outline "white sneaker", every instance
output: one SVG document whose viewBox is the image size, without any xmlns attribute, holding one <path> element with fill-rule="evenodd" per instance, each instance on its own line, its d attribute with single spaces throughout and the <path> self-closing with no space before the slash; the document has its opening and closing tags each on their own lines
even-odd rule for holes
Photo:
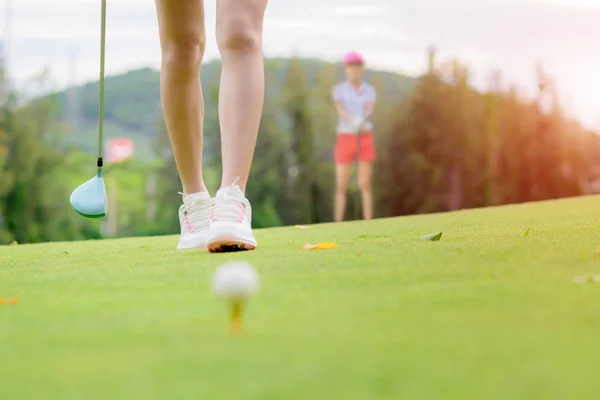
<svg viewBox="0 0 600 400">
<path fill-rule="evenodd" d="M 183 194 L 183 204 L 179 210 L 179 216 L 181 231 L 181 235 L 177 249 L 206 248 L 207 238 L 207 234 L 210 227 L 210 217 L 213 200 L 207 192 L 200 192 L 192 194 Z"/>
<path fill-rule="evenodd" d="M 223 252 L 245 250 L 252 250 L 257 247 L 257 243 L 252 232 L 251 223 L 251 206 L 249 202 L 245 197 L 239 186 L 234 184 L 228 187 L 221 188 L 216 195 L 211 215 L 211 222 L 207 240 L 207 246 L 209 251 L 214 252 Z"/>
</svg>

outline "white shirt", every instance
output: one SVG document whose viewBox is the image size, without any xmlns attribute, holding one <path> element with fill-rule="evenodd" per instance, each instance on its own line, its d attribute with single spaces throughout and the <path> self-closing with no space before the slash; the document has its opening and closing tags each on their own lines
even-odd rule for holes
<svg viewBox="0 0 600 400">
<path fill-rule="evenodd" d="M 376 102 L 376 90 L 370 85 L 363 82 L 357 91 L 349 81 L 346 81 L 335 86 L 333 90 L 333 97 L 335 101 L 340 101 L 348 114 L 353 117 L 359 117 L 366 118 L 366 104 Z M 350 123 L 340 118 L 339 120 L 337 129 L 338 133 L 343 133 L 356 134 L 358 133 L 355 127 Z M 372 124 L 367 121 L 366 125 L 368 129 L 372 129 Z"/>
</svg>

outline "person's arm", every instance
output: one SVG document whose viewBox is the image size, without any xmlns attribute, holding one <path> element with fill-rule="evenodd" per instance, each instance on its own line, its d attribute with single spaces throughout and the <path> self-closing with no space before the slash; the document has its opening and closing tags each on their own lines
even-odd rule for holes
<svg viewBox="0 0 600 400">
<path fill-rule="evenodd" d="M 336 107 L 336 111 L 339 117 L 353 126 L 355 131 L 359 131 L 364 123 L 364 118 L 350 115 L 345 108 L 343 103 L 343 99 L 340 86 L 335 86 L 333 92 L 333 98 L 335 102 Z"/>
<path fill-rule="evenodd" d="M 369 102 L 365 104 L 365 118 L 369 118 L 372 115 L 374 110 L 375 102 L 373 101 L 374 102 Z"/>
<path fill-rule="evenodd" d="M 352 123 L 353 119 L 354 118 L 347 113 L 341 100 L 336 100 L 335 103 L 337 113 L 340 118 L 347 122 Z"/>
<path fill-rule="evenodd" d="M 341 90 L 339 85 L 336 85 L 333 89 L 332 93 L 333 101 L 334 99 L 337 114 L 340 118 L 347 122 L 351 122 L 353 117 L 349 115 L 345 109 L 342 99 L 342 95 Z"/>
<path fill-rule="evenodd" d="M 369 88 L 369 89 L 365 106 L 365 118 L 368 118 L 373 114 L 374 108 L 376 101 L 376 93 L 374 88 L 370 87 Z"/>
<path fill-rule="evenodd" d="M 370 86 L 367 96 L 364 113 L 365 117 L 364 120 L 358 128 L 359 132 L 364 132 L 368 130 L 367 126 L 366 121 L 373 113 L 376 100 L 376 94 L 374 89 Z"/>
</svg>

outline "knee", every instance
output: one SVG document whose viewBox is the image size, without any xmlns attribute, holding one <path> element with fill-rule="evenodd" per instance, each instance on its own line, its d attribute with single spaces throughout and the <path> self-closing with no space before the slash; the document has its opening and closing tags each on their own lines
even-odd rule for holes
<svg viewBox="0 0 600 400">
<path fill-rule="evenodd" d="M 358 183 L 359 189 L 360 187 L 361 192 L 365 193 L 369 193 L 371 190 L 371 183 L 369 179 L 360 179 Z"/>
<path fill-rule="evenodd" d="M 347 193 L 348 189 L 348 183 L 340 183 L 338 182 L 336 186 L 336 194 L 340 195 L 344 195 Z"/>
<path fill-rule="evenodd" d="M 242 13 L 239 11 L 233 11 L 229 14 L 225 14 L 224 18 L 220 21 L 217 30 L 217 44 L 223 58 L 225 58 L 229 55 L 247 53 L 262 53 L 262 19 L 258 20 L 249 13 Z"/>
<path fill-rule="evenodd" d="M 177 38 L 167 41 L 163 44 L 162 57 L 163 66 L 168 68 L 172 71 L 176 72 L 178 76 L 184 77 L 195 76 L 199 73 L 205 48 L 205 35 L 193 32 L 184 34 Z"/>
</svg>

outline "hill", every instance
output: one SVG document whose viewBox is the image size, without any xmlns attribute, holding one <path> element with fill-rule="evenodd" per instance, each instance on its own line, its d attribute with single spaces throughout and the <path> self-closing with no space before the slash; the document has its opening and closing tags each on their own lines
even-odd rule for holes
<svg viewBox="0 0 600 400">
<path fill-rule="evenodd" d="M 105 81 L 105 104 L 106 137 L 132 137 L 136 147 L 136 158 L 144 160 L 154 158 L 152 142 L 157 132 L 157 121 L 161 118 L 160 107 L 159 71 L 147 68 L 127 72 L 120 75 L 108 76 Z M 62 111 L 63 120 L 76 116 L 77 124 L 76 132 L 72 132 L 67 139 L 66 145 L 79 147 L 86 151 L 95 151 L 96 143 L 94 137 L 97 131 L 99 82 L 95 81 L 60 92 L 56 94 Z M 379 80 L 386 89 L 380 96 L 382 100 L 397 101 L 410 93 L 415 84 L 415 79 L 386 71 L 369 70 L 367 76 L 369 80 Z M 286 74 L 289 59 L 268 59 L 265 65 L 267 84 L 267 95 L 273 104 L 278 104 Z M 215 60 L 202 65 L 202 79 L 206 105 L 206 114 L 216 114 L 216 97 L 211 95 L 219 81 L 221 61 Z M 343 79 L 343 71 L 340 65 L 334 65 L 320 60 L 302 59 L 301 64 L 312 84 L 314 84 L 316 73 L 325 68 L 336 68 L 336 79 Z"/>
<path fill-rule="evenodd" d="M 280 228 L 256 231 L 260 246 L 256 252 L 221 255 L 175 250 L 176 236 L 0 247 L 0 297 L 19 297 L 16 306 L 0 306 L 0 377 L 0 398 L 90 399 L 179 398 L 258 399 L 490 399 L 595 399 L 600 386 L 595 368 L 600 350 L 597 305 L 600 300 L 600 285 L 573 283 L 574 276 L 600 272 L 594 253 L 598 243 L 599 197 L 575 199 L 356 223 L 316 225 L 309 229 Z M 241 259 L 252 263 L 261 274 L 261 295 L 247 309 L 245 335 L 236 338 L 229 335 L 226 309 L 211 295 L 210 278 L 214 269 L 226 261 Z M 304 242 L 335 241 L 340 247 L 326 251 L 303 251 Z M 441 242 L 424 242 L 419 235 L 443 230 Z"/>
</svg>

